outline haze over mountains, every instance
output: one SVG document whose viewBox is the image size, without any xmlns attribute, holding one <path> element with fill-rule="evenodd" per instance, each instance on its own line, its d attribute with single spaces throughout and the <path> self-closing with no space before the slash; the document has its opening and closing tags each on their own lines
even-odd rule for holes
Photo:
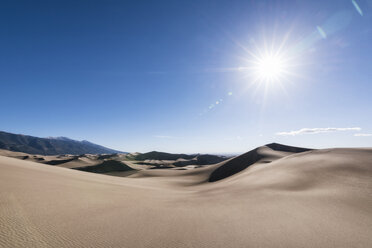
<svg viewBox="0 0 372 248">
<path fill-rule="evenodd" d="M 81 154 L 102 154 L 123 153 L 123 152 L 101 146 L 90 142 L 85 140 L 79 141 L 74 140 L 64 137 L 56 137 L 42 138 L 31 136 L 19 134 L 14 134 L 0 131 L 0 149 L 4 149 L 12 151 L 28 153 L 29 154 L 51 155 L 68 154 L 78 155 Z"/>
</svg>

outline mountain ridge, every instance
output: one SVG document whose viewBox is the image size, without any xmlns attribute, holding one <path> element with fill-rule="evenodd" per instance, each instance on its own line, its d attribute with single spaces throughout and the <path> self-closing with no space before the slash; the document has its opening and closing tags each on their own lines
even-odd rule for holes
<svg viewBox="0 0 372 248">
<path fill-rule="evenodd" d="M 126 153 L 124 152 L 108 148 L 85 140 L 81 141 L 74 140 L 66 137 L 50 137 L 44 138 L 21 134 L 16 134 L 0 131 L 0 149 L 10 150 L 11 151 L 22 152 L 30 154 L 49 155 L 72 154 L 72 155 L 87 154 L 99 154 Z"/>
</svg>

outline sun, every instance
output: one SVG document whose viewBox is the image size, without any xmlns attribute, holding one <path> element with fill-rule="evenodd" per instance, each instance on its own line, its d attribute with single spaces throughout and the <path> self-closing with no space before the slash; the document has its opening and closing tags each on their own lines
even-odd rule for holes
<svg viewBox="0 0 372 248">
<path fill-rule="evenodd" d="M 272 37 L 252 38 L 247 42 L 234 41 L 239 49 L 236 55 L 238 63 L 236 67 L 226 67 L 219 70 L 229 72 L 236 72 L 237 80 L 244 91 L 249 91 L 256 95 L 265 96 L 278 94 L 288 94 L 287 88 L 295 84 L 299 79 L 304 79 L 304 65 L 309 63 L 303 55 L 302 48 L 296 43 L 291 42 L 290 35 L 290 31 L 282 34 L 272 35 Z"/>
<path fill-rule="evenodd" d="M 266 54 L 266 55 L 256 58 L 256 60 L 254 63 L 253 69 L 257 81 L 272 82 L 276 82 L 278 81 L 285 75 L 286 71 L 286 67 L 287 67 L 285 59 L 278 55 L 276 55 Z"/>
</svg>

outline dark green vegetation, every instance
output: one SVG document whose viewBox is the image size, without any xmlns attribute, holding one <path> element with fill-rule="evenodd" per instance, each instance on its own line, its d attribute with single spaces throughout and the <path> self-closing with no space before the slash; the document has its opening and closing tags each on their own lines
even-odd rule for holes
<svg viewBox="0 0 372 248">
<path fill-rule="evenodd" d="M 67 154 L 77 155 L 80 154 L 103 154 L 122 153 L 122 152 L 111 149 L 92 143 L 88 141 L 78 141 L 62 137 L 56 138 L 42 138 L 18 134 L 7 133 L 0 131 L 0 149 L 10 150 L 11 151 L 22 152 L 30 154 L 50 155 Z"/>
</svg>

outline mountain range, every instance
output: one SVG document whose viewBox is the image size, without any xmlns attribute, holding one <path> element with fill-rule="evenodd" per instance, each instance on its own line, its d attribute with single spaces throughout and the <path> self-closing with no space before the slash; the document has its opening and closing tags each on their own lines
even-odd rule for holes
<svg viewBox="0 0 372 248">
<path fill-rule="evenodd" d="M 80 141 L 75 140 L 64 137 L 53 137 L 43 138 L 19 134 L 8 133 L 6 132 L 0 131 L 0 149 L 10 150 L 11 151 L 22 152 L 30 154 L 49 155 L 70 154 L 74 155 L 85 154 L 102 154 L 125 153 L 124 152 L 112 149 L 92 143 L 86 140 Z"/>
</svg>

